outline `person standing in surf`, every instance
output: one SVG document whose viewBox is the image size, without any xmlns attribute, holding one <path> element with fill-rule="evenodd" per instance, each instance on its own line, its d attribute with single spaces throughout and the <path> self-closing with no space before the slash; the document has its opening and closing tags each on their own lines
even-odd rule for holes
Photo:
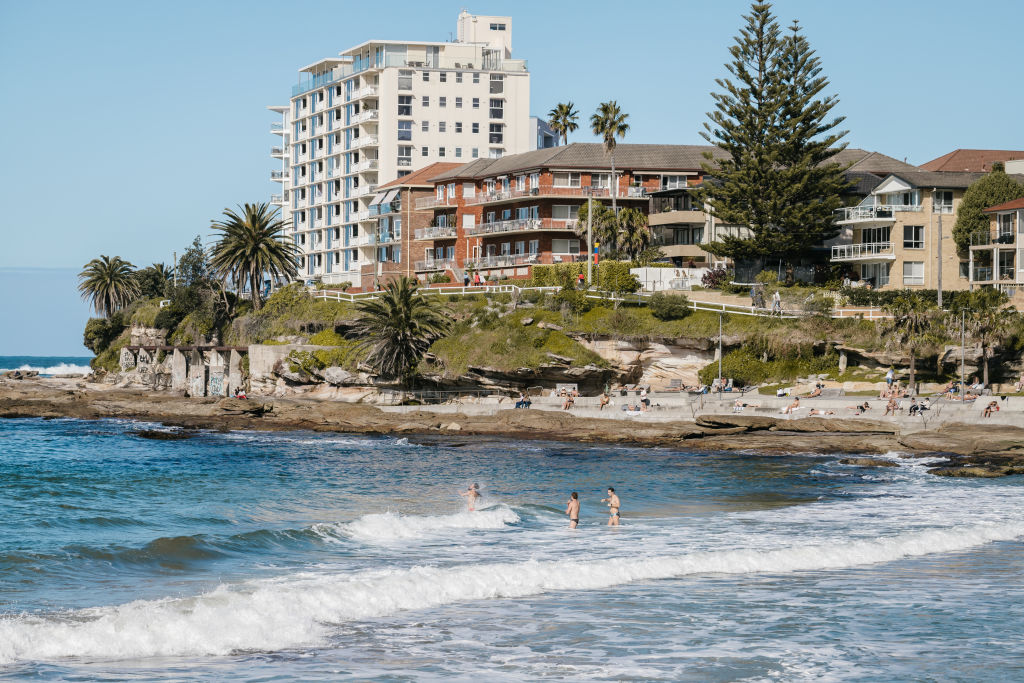
<svg viewBox="0 0 1024 683">
<path fill-rule="evenodd" d="M 614 488 L 608 487 L 607 492 L 609 497 L 600 502 L 607 502 L 609 509 L 609 516 L 608 526 L 618 526 L 620 519 L 620 499 L 615 493 Z"/>
<path fill-rule="evenodd" d="M 580 511 L 580 502 L 578 496 L 578 492 L 572 492 L 569 500 L 567 506 L 566 514 L 568 515 L 570 523 L 569 528 L 574 530 L 578 526 Z"/>
<path fill-rule="evenodd" d="M 460 492 L 460 495 L 467 498 L 468 511 L 475 511 L 476 501 L 482 496 L 479 492 L 479 484 L 474 483 L 464 492 Z"/>
</svg>

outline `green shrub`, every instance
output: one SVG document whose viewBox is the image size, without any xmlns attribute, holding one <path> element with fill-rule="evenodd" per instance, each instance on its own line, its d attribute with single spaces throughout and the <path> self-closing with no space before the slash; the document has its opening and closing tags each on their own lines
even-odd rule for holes
<svg viewBox="0 0 1024 683">
<path fill-rule="evenodd" d="M 430 277 L 428 282 L 435 284 L 449 283 L 452 281 L 449 275 L 445 273 L 436 273 Z"/>
<path fill-rule="evenodd" d="M 120 372 L 120 354 L 122 349 L 130 343 L 130 333 L 128 329 L 123 329 L 119 336 L 101 353 L 91 360 L 90 365 L 94 370 L 105 370 L 109 372 Z"/>
<path fill-rule="evenodd" d="M 140 300 L 133 303 L 129 321 L 132 324 L 136 324 L 148 327 L 157 327 L 155 323 L 157 318 L 162 310 L 160 307 L 160 299 L 150 299 L 148 300 Z"/>
<path fill-rule="evenodd" d="M 184 316 L 180 311 L 170 306 L 160 309 L 154 318 L 153 327 L 171 331 L 175 329 Z"/>
<path fill-rule="evenodd" d="M 310 351 L 293 350 L 287 358 L 290 370 L 295 373 L 304 372 L 311 375 L 327 366 Z"/>
<path fill-rule="evenodd" d="M 651 314 L 656 318 L 663 321 L 678 320 L 683 318 L 690 314 L 689 301 L 687 297 L 683 294 L 672 294 L 659 292 L 650 297 L 648 305 Z"/>
<path fill-rule="evenodd" d="M 702 286 L 707 289 L 719 289 L 733 278 L 733 272 L 720 267 L 709 270 L 702 275 Z"/>
<path fill-rule="evenodd" d="M 778 273 L 775 271 L 766 270 L 759 273 L 755 276 L 755 282 L 765 285 L 767 287 L 774 287 L 779 285 Z"/>
<path fill-rule="evenodd" d="M 310 337 L 309 343 L 313 345 L 322 346 L 339 346 L 345 343 L 346 340 L 343 337 L 333 330 L 323 330 Z"/>
<path fill-rule="evenodd" d="M 103 318 L 90 318 L 86 324 L 83 335 L 83 345 L 97 355 L 105 351 L 124 329 L 122 324 Z"/>
</svg>

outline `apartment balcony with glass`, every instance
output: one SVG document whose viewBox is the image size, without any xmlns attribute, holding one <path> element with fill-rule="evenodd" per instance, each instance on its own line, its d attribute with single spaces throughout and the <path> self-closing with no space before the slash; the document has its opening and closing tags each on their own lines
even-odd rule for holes
<svg viewBox="0 0 1024 683">
<path fill-rule="evenodd" d="M 438 239 L 453 238 L 457 237 L 457 230 L 455 225 L 439 225 L 416 229 L 414 232 L 415 239 L 420 240 Z"/>
<path fill-rule="evenodd" d="M 566 220 L 561 220 L 542 218 L 520 218 L 480 223 L 472 226 L 464 227 L 464 231 L 467 236 L 476 236 L 496 234 L 509 234 L 549 230 L 568 231 L 575 231 L 579 221 L 574 219 Z"/>
<path fill-rule="evenodd" d="M 455 267 L 455 259 L 449 258 L 436 258 L 427 260 L 415 261 L 414 266 L 415 270 L 420 272 L 435 271 L 442 271 Z"/>
</svg>

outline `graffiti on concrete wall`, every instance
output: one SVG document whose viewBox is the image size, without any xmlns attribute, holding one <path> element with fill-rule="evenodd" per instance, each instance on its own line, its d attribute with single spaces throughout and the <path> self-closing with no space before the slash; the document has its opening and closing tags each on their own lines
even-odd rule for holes
<svg viewBox="0 0 1024 683">
<path fill-rule="evenodd" d="M 210 371 L 209 388 L 208 395 L 215 396 L 222 396 L 226 395 L 225 377 L 223 372 Z"/>
</svg>

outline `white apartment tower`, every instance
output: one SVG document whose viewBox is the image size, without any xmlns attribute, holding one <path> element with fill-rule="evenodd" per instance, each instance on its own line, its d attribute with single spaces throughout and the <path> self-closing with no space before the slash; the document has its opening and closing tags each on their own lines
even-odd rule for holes
<svg viewBox="0 0 1024 683">
<path fill-rule="evenodd" d="M 282 194 L 272 195 L 272 202 L 280 206 L 290 234 L 303 250 L 299 277 L 360 286 L 360 265 L 373 261 L 376 187 L 437 161 L 456 162 L 528 151 L 537 145 L 529 114 L 529 74 L 526 61 L 511 59 L 511 18 L 473 15 L 463 10 L 458 19 L 456 42 L 412 42 L 372 40 L 341 52 L 338 58 L 323 59 L 300 70 L 300 83 L 293 87 L 290 105 L 268 107 L 283 118 L 270 131 L 283 137 L 283 145 L 272 148 L 272 157 L 281 159 L 281 169 L 271 173 L 271 179 L 282 183 Z"/>
</svg>

